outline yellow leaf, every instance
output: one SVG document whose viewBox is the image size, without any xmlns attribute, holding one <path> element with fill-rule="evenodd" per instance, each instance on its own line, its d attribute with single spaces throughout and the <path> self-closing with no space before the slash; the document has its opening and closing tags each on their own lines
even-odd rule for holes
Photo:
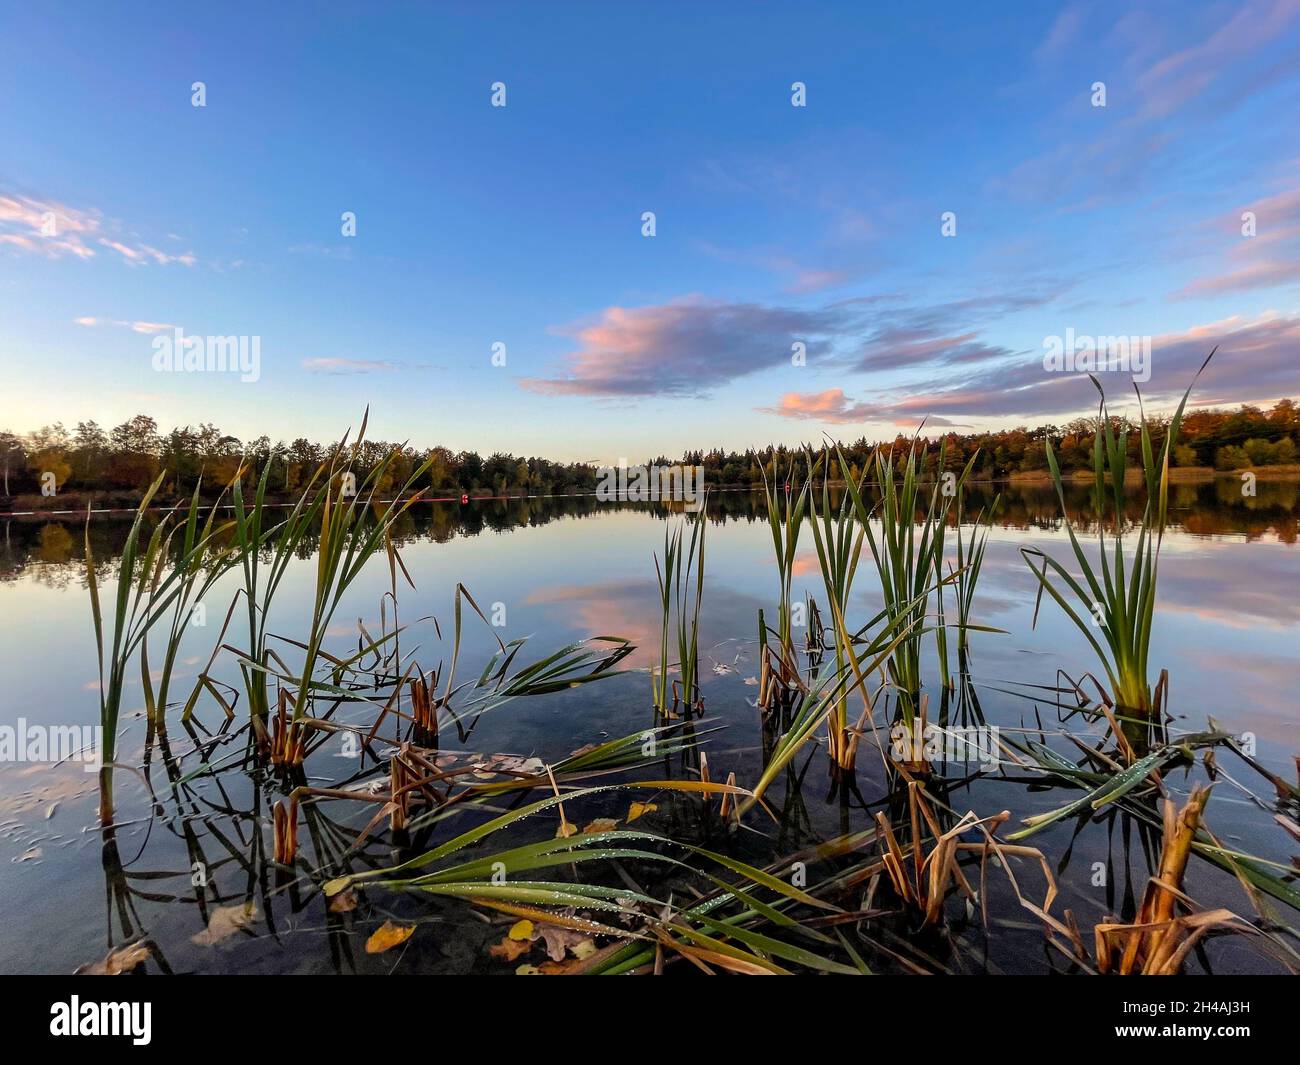
<svg viewBox="0 0 1300 1065">
<path fill-rule="evenodd" d="M 634 801 L 630 804 L 628 815 L 626 821 L 630 823 L 645 814 L 653 812 L 657 810 L 657 805 L 650 803 L 642 803 Z"/>
<path fill-rule="evenodd" d="M 492 946 L 489 951 L 491 956 L 510 962 L 517 960 L 520 956 L 529 952 L 533 949 L 533 942 L 528 940 L 518 941 L 506 937 L 499 943 Z"/>
<path fill-rule="evenodd" d="M 534 938 L 534 928 L 533 923 L 529 920 L 525 919 L 519 921 L 511 927 L 508 934 L 510 939 L 515 941 L 532 940 Z"/>
<path fill-rule="evenodd" d="M 525 964 L 518 967 L 515 971 L 516 975 L 541 975 L 541 971 L 537 966 L 530 964 Z"/>
<path fill-rule="evenodd" d="M 370 936 L 365 945 L 365 951 L 369 954 L 376 954 L 385 952 L 405 942 L 415 932 L 415 926 L 399 926 L 388 920 Z"/>
<path fill-rule="evenodd" d="M 578 833 L 578 827 L 566 821 L 562 821 L 556 832 L 556 838 L 568 838 Z"/>
<path fill-rule="evenodd" d="M 617 819 L 607 818 L 598 818 L 589 823 L 582 831 L 582 834 L 593 834 L 611 831 L 617 827 L 618 823 Z"/>
</svg>

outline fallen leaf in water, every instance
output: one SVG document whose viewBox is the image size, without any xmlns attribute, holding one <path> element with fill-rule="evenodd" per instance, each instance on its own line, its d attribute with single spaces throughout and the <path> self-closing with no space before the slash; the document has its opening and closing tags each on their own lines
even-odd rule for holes
<svg viewBox="0 0 1300 1065">
<path fill-rule="evenodd" d="M 20 856 L 11 860 L 15 863 L 20 863 L 32 860 L 37 860 L 41 858 L 43 852 L 40 847 L 31 847 Z"/>
<path fill-rule="evenodd" d="M 618 824 L 617 819 L 607 818 L 599 818 L 590 822 L 586 827 L 582 829 L 582 834 L 587 834 L 600 833 L 610 831 L 616 828 Z"/>
<path fill-rule="evenodd" d="M 528 940 L 515 940 L 507 936 L 499 943 L 492 946 L 489 952 L 491 956 L 510 962 L 517 960 L 520 956 L 531 951 L 534 944 Z"/>
<path fill-rule="evenodd" d="M 412 936 L 415 930 L 415 926 L 399 926 L 388 920 L 369 937 L 365 945 L 365 951 L 369 954 L 376 954 L 385 952 L 405 942 Z"/>
<path fill-rule="evenodd" d="M 564 975 L 568 974 L 581 965 L 581 961 L 577 958 L 561 962 L 551 961 L 543 962 L 539 968 L 540 975 Z"/>
<path fill-rule="evenodd" d="M 580 832 L 577 826 L 564 820 L 562 820 L 555 834 L 555 838 L 568 838 Z"/>
<path fill-rule="evenodd" d="M 511 940 L 520 941 L 532 940 L 536 938 L 533 924 L 530 920 L 524 919 L 519 921 L 510 928 L 508 936 Z"/>
<path fill-rule="evenodd" d="M 502 773 L 533 775 L 539 775 L 545 771 L 545 765 L 541 758 L 501 754 L 495 754 L 469 764 L 480 773 L 486 772 L 490 775 Z"/>
<path fill-rule="evenodd" d="M 744 684 L 747 686 L 758 686 L 759 682 L 758 678 L 753 676 L 744 678 Z"/>
<path fill-rule="evenodd" d="M 525 964 L 518 967 L 515 971 L 516 975 L 526 976 L 539 975 L 564 975 L 568 973 L 581 963 L 575 959 L 565 962 L 544 961 L 540 966 L 529 964 Z"/>
<path fill-rule="evenodd" d="M 147 946 L 143 941 L 113 950 L 101 961 L 81 966 L 75 970 L 75 975 L 119 975 L 133 969 L 138 965 L 148 960 L 151 955 Z"/>
<path fill-rule="evenodd" d="M 571 752 L 569 756 L 571 758 L 575 758 L 596 749 L 600 745 L 595 743 L 588 743 Z"/>
<path fill-rule="evenodd" d="M 348 890 L 334 897 L 329 903 L 328 908 L 331 913 L 344 913 L 354 911 L 358 904 L 358 899 L 354 891 Z"/>
<path fill-rule="evenodd" d="M 497 767 L 500 771 L 520 773 L 531 775 L 541 775 L 545 770 L 545 764 L 541 758 L 535 757 L 528 758 L 517 758 L 505 759 L 498 763 Z"/>
<path fill-rule="evenodd" d="M 723 676 L 733 673 L 734 671 L 731 667 L 723 663 L 715 663 L 713 666 L 713 671 L 715 675 Z"/>
<path fill-rule="evenodd" d="M 211 946 L 225 939 L 250 925 L 258 915 L 257 907 L 251 903 L 213 909 L 207 928 L 191 937 L 192 942 L 201 946 Z"/>
<path fill-rule="evenodd" d="M 576 955 L 576 947 L 583 942 L 591 943 L 590 937 L 579 931 L 549 924 L 542 924 L 538 930 L 546 945 L 548 957 L 553 961 L 558 962 L 564 960 L 567 952 L 573 949 Z"/>
<path fill-rule="evenodd" d="M 642 816 L 657 810 L 657 805 L 650 803 L 642 803 L 634 801 L 630 804 L 628 815 L 626 821 L 630 823 Z"/>
</svg>

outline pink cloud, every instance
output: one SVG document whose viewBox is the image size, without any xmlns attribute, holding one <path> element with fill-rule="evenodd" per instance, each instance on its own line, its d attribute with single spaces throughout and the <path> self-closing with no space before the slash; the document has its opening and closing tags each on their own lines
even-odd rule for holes
<svg viewBox="0 0 1300 1065">
<path fill-rule="evenodd" d="M 1171 293 L 1170 299 L 1185 299 L 1230 292 L 1272 287 L 1300 282 L 1300 261 L 1261 260 L 1246 267 L 1223 274 L 1198 279 Z"/>
<path fill-rule="evenodd" d="M 1300 281 L 1300 188 L 1293 188 L 1255 201 L 1216 219 L 1213 225 L 1214 231 L 1228 234 L 1227 257 L 1233 262 L 1232 269 L 1193 280 L 1169 295 L 1173 299 L 1185 299 L 1201 296 L 1290 285 Z M 1243 236 L 1243 215 L 1247 212 L 1254 216 L 1255 236 Z"/>
<path fill-rule="evenodd" d="M 609 307 L 594 321 L 575 330 L 579 348 L 566 358 L 562 375 L 551 378 L 525 378 L 519 383 L 526 389 L 544 394 L 594 396 L 701 395 L 729 380 L 789 363 L 795 341 L 806 343 L 809 357 L 826 350 L 822 338 L 841 329 L 852 317 L 845 307 L 809 311 L 740 303 L 727 303 L 691 296 L 662 304 L 631 308 Z"/>
<path fill-rule="evenodd" d="M 1041 292 L 995 293 L 932 304 L 902 306 L 898 297 L 876 296 L 833 301 L 819 308 L 792 308 L 751 303 L 732 303 L 690 296 L 651 306 L 606 308 L 595 320 L 571 329 L 580 346 L 565 358 L 561 373 L 547 378 L 523 378 L 520 387 L 543 394 L 581 396 L 700 396 L 723 384 L 765 370 L 790 366 L 795 342 L 804 343 L 809 366 L 816 360 L 865 371 L 914 367 L 920 363 L 974 366 L 1013 355 L 1011 350 L 981 342 L 974 327 L 1054 302 L 1062 291 L 1059 287 Z M 962 322 L 965 328 L 954 331 L 952 321 Z"/>
<path fill-rule="evenodd" d="M 1205 40 L 1168 56 L 1153 64 L 1140 75 L 1138 83 L 1147 96 L 1143 117 L 1162 117 L 1176 110 L 1204 91 L 1230 63 L 1248 56 L 1260 48 L 1276 40 L 1300 12 L 1300 0 L 1269 0 L 1265 2 L 1246 4 Z"/>
<path fill-rule="evenodd" d="M 828 269 L 800 269 L 789 287 L 790 292 L 796 294 L 807 294 L 843 285 L 855 276 L 852 271 Z"/>
<path fill-rule="evenodd" d="M 92 213 L 84 212 L 53 201 L 42 201 L 19 195 L 0 195 L 0 244 L 49 258 L 59 258 L 67 254 L 82 259 L 93 258 L 96 252 L 85 244 L 84 239 L 99 230 L 100 220 Z"/>
<path fill-rule="evenodd" d="M 984 369 L 946 388 L 936 388 L 933 376 L 895 388 L 875 402 L 853 401 L 839 388 L 809 394 L 786 393 L 775 407 L 761 410 L 783 417 L 838 423 L 881 421 L 904 424 L 954 425 L 952 418 L 1020 418 L 1069 417 L 1096 411 L 1097 392 L 1085 374 L 1049 372 L 1043 368 L 1040 352 Z M 1210 350 L 1217 346 L 1218 354 L 1201 378 L 1193 398 L 1193 405 L 1263 403 L 1300 395 L 1300 317 L 1268 313 L 1251 319 L 1235 316 L 1152 338 L 1151 380 L 1141 388 L 1145 398 L 1156 403 L 1173 403 L 1188 385 Z M 1132 387 L 1126 374 L 1100 374 L 1109 399 L 1118 407 L 1132 401 Z"/>
<path fill-rule="evenodd" d="M 73 319 L 75 324 L 85 327 L 112 326 L 128 328 L 135 332 L 146 334 L 152 334 L 164 332 L 176 328 L 172 323 L 162 323 L 138 320 L 112 320 L 99 318 L 91 316 L 84 316 Z"/>
<path fill-rule="evenodd" d="M 104 220 L 98 211 L 80 209 L 53 200 L 41 200 L 19 194 L 0 194 L 0 246 L 52 259 L 70 256 L 83 260 L 96 258 L 95 244 L 116 252 L 128 263 L 137 264 L 155 263 L 161 265 L 176 263 L 190 267 L 198 261 L 192 251 L 173 255 L 143 243 L 130 243 L 103 235 L 105 230 Z"/>
<path fill-rule="evenodd" d="M 863 404 L 856 404 L 850 401 L 842 388 L 832 388 L 816 393 L 788 392 L 782 395 L 777 407 L 767 411 L 783 417 L 824 421 L 837 423 L 863 420 L 870 412 L 870 408 Z"/>
</svg>

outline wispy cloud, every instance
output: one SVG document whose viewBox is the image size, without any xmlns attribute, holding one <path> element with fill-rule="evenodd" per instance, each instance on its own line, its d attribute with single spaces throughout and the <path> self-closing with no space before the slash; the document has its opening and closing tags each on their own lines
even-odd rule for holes
<svg viewBox="0 0 1300 1065">
<path fill-rule="evenodd" d="M 94 258 L 96 251 L 86 243 L 100 227 L 98 217 L 51 201 L 42 201 L 19 195 L 0 195 L 0 246 L 53 258 L 69 255 L 82 259 Z"/>
<path fill-rule="evenodd" d="M 97 243 L 118 253 L 129 263 L 143 265 L 152 262 L 163 266 L 174 262 L 190 267 L 198 261 L 192 252 L 173 255 L 144 244 L 130 245 L 119 241 L 100 237 Z"/>
<path fill-rule="evenodd" d="M 970 375 L 947 389 L 934 389 L 933 377 L 898 387 L 874 402 L 854 402 L 838 388 L 816 393 L 786 393 L 776 406 L 762 410 L 783 417 L 842 424 L 874 421 L 913 425 L 925 418 L 932 425 L 955 425 L 954 418 L 1037 418 L 1075 415 L 1095 408 L 1097 392 L 1085 374 L 1050 372 L 1043 369 L 1040 352 L 1008 365 L 1004 364 Z M 1184 390 L 1212 347 L 1220 349 L 1198 386 L 1195 402 L 1202 405 L 1268 401 L 1300 395 L 1300 363 L 1294 355 L 1300 348 L 1300 317 L 1270 313 L 1254 318 L 1232 317 L 1152 338 L 1152 375 L 1142 394 L 1155 401 L 1170 401 Z M 1133 396 L 1128 378 L 1120 374 L 1101 375 L 1109 397 L 1122 405 Z"/>
<path fill-rule="evenodd" d="M 398 369 L 398 364 L 392 362 L 376 360 L 366 360 L 335 357 L 319 357 L 302 359 L 302 367 L 312 373 L 345 375 L 350 374 L 363 374 L 392 371 Z"/>
<path fill-rule="evenodd" d="M 1077 5 L 1070 5 L 1059 12 L 1048 31 L 1047 35 L 1034 52 L 1034 59 L 1040 63 L 1050 61 L 1060 54 L 1077 39 L 1083 20 L 1083 10 Z"/>
<path fill-rule="evenodd" d="M 1236 292 L 1275 287 L 1300 283 L 1300 261 L 1263 259 L 1229 272 L 1194 280 L 1170 295 L 1173 299 L 1187 299 L 1230 292 Z"/>
<path fill-rule="evenodd" d="M 860 267 L 853 268 L 827 265 L 809 265 L 789 255 L 773 251 L 740 251 L 723 248 L 711 242 L 698 242 L 698 248 L 711 258 L 727 263 L 770 272 L 783 279 L 785 291 L 793 295 L 806 295 L 840 287 L 862 276 L 865 271 Z"/>
<path fill-rule="evenodd" d="M 919 306 L 882 306 L 871 316 L 869 333 L 861 346 L 861 353 L 855 368 L 864 371 L 886 370 L 922 366 L 969 366 L 1002 359 L 1013 354 L 1012 349 L 980 340 L 979 329 L 1018 313 L 1049 305 L 1065 293 L 1066 287 L 1058 285 L 1021 293 L 984 295 Z"/>
<path fill-rule="evenodd" d="M 83 260 L 95 259 L 99 248 L 108 249 L 132 265 L 195 265 L 197 259 L 192 251 L 175 254 L 120 236 L 116 223 L 107 223 L 98 211 L 80 209 L 52 200 L 42 200 L 16 193 L 0 195 L 0 248 L 53 259 L 69 256 Z"/>
<path fill-rule="evenodd" d="M 1228 263 L 1228 269 L 1195 279 L 1169 295 L 1173 299 L 1187 299 L 1210 295 L 1270 288 L 1300 283 L 1300 188 L 1292 188 L 1275 195 L 1264 197 L 1215 220 L 1211 227 L 1216 233 L 1225 234 L 1228 242 L 1223 257 Z M 1255 236 L 1242 235 L 1243 215 L 1247 211 L 1254 217 Z"/>
<path fill-rule="evenodd" d="M 354 257 L 351 245 L 334 246 L 317 243 L 302 243 L 290 246 L 287 250 L 290 254 L 315 256 L 345 260 L 350 260 Z"/>
<path fill-rule="evenodd" d="M 1250 58 L 1260 49 L 1277 40 L 1300 14 L 1300 0 L 1264 0 L 1242 5 L 1217 29 L 1203 40 L 1169 55 L 1147 68 L 1138 79 L 1138 85 L 1145 98 L 1142 113 L 1143 118 L 1161 118 L 1177 110 L 1207 90 L 1236 62 Z"/>
<path fill-rule="evenodd" d="M 1094 41 L 1089 48 L 1107 61 L 1098 65 L 1096 77 L 1107 85 L 1107 108 L 1088 108 L 1085 90 L 1092 79 L 1082 79 L 1078 92 L 1050 130 L 1051 146 L 1022 161 L 989 182 L 989 190 L 1031 202 L 1072 204 L 1072 210 L 1090 209 L 1104 203 L 1127 202 L 1159 183 L 1159 174 L 1199 164 L 1206 143 L 1220 139 L 1229 144 L 1237 131 L 1226 125 L 1234 111 L 1273 83 L 1283 80 L 1297 70 L 1294 48 L 1286 45 L 1300 11 L 1300 0 L 1249 0 L 1223 9 L 1213 29 L 1203 31 L 1191 42 L 1171 47 L 1166 36 L 1181 31 L 1186 20 L 1166 21 L 1136 9 L 1114 21 L 1109 34 Z M 1035 54 L 1040 61 L 1068 50 L 1072 18 L 1067 8 Z M 1062 137 L 1062 122 L 1072 122 L 1071 135 Z M 1089 112 L 1082 119 L 1078 107 Z"/>
<path fill-rule="evenodd" d="M 175 325 L 171 323 L 160 323 L 147 321 L 107 319 L 89 316 L 74 318 L 74 324 L 89 328 L 109 326 L 127 328 L 135 332 L 146 334 L 153 334 L 175 329 Z"/>
</svg>

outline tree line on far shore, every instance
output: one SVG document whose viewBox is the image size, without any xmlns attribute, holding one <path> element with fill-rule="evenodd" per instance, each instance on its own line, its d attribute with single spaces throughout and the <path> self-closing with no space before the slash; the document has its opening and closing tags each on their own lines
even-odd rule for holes
<svg viewBox="0 0 1300 1065">
<path fill-rule="evenodd" d="M 301 488 L 338 445 L 308 441 L 274 442 L 266 435 L 245 442 L 210 424 L 174 428 L 163 434 L 153 418 L 142 414 L 106 431 L 93 421 L 80 422 L 71 431 L 58 422 L 22 436 L 0 430 L 0 493 L 7 497 L 41 493 L 43 483 L 53 483 L 57 492 L 138 494 L 165 472 L 162 491 L 171 497 L 189 494 L 201 479 L 205 492 L 217 493 L 243 469 L 249 480 L 270 464 L 269 492 L 288 495 Z M 431 464 L 414 486 L 431 494 L 558 494 L 595 491 L 599 467 L 497 452 L 485 457 L 476 452 L 404 445 L 385 473 L 380 491 L 401 487 L 427 459 Z M 1186 414 L 1173 458 L 1176 466 L 1232 470 L 1297 463 L 1300 405 L 1284 398 L 1267 410 L 1245 404 L 1233 410 L 1200 410 Z M 971 433 L 925 433 L 926 445 L 931 455 L 946 440 L 946 468 L 959 470 L 978 449 L 975 477 L 993 479 L 1046 470 L 1045 441 L 1051 440 L 1063 471 L 1090 469 L 1096 418 L 1076 418 L 1067 424 Z M 800 480 L 806 471 L 805 449 L 781 445 L 742 450 L 694 450 L 676 458 L 646 458 L 643 465 L 703 465 L 708 485 L 745 486 Z M 360 478 L 398 445 L 368 440 L 360 443 L 351 463 Z M 879 442 L 862 437 L 842 446 L 856 477 Z M 1162 442 L 1166 422 L 1153 420 L 1156 446 Z M 912 438 L 901 433 L 892 443 L 905 450 Z M 1137 434 L 1130 435 L 1130 447 L 1137 462 Z"/>
</svg>

